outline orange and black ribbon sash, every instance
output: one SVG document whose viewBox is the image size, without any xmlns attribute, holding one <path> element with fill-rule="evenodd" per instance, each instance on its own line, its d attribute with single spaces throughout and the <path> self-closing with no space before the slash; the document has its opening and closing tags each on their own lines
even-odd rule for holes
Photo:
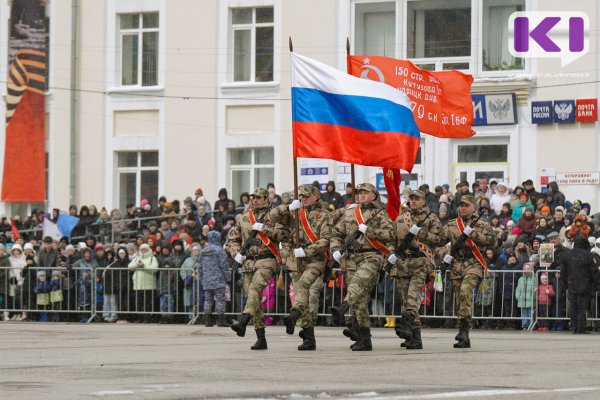
<svg viewBox="0 0 600 400">
<path fill-rule="evenodd" d="M 275 244 L 267 237 L 261 232 L 258 232 L 258 235 L 264 245 L 269 248 L 269 249 L 276 258 L 279 263 L 283 264 L 281 255 L 279 250 Z M 250 221 L 253 225 L 256 223 L 256 219 L 254 215 L 253 210 L 249 210 L 249 217 Z"/>
</svg>

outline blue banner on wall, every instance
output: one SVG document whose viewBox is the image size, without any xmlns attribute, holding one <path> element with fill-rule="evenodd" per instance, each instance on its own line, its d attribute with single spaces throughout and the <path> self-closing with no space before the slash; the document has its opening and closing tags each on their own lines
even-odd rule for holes
<svg viewBox="0 0 600 400">
<path fill-rule="evenodd" d="M 554 113 L 554 122 L 559 123 L 575 123 L 576 110 L 575 107 L 575 100 L 556 100 L 553 107 Z"/>
<path fill-rule="evenodd" d="M 473 126 L 490 125 L 504 125 L 517 123 L 517 110 L 516 97 L 513 92 L 508 94 L 492 94 L 472 95 L 474 114 Z"/>
<path fill-rule="evenodd" d="M 531 103 L 531 118 L 533 124 L 552 124 L 554 116 L 553 107 L 552 101 L 539 101 Z"/>
</svg>

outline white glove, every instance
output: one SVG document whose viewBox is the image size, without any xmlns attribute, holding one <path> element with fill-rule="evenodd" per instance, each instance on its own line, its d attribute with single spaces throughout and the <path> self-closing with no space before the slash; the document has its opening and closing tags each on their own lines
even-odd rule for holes
<svg viewBox="0 0 600 400">
<path fill-rule="evenodd" d="M 469 226 L 466 226 L 463 232 L 465 235 L 470 237 L 472 233 L 475 230 Z"/>
<path fill-rule="evenodd" d="M 399 260 L 393 252 L 388 258 L 387 261 L 391 264 L 397 264 L 395 263 Z"/>
<path fill-rule="evenodd" d="M 358 229 L 361 233 L 365 234 L 367 230 L 368 226 L 364 224 L 360 224 L 358 227 Z"/>
<path fill-rule="evenodd" d="M 419 227 L 415 224 L 413 224 L 409 230 L 409 232 L 416 236 L 420 231 L 422 228 Z"/>
<path fill-rule="evenodd" d="M 358 204 L 356 203 L 351 203 L 353 204 L 349 204 L 346 208 L 348 209 L 352 209 L 358 206 Z"/>
<path fill-rule="evenodd" d="M 306 254 L 302 248 L 298 248 L 294 249 L 294 254 L 295 258 L 301 258 L 306 257 Z"/>
<path fill-rule="evenodd" d="M 289 211 L 293 212 L 294 211 L 299 209 L 303 206 L 302 205 L 300 201 L 301 200 L 293 200 L 291 204 L 288 207 Z"/>
<path fill-rule="evenodd" d="M 451 264 L 453 260 L 453 258 L 450 254 L 446 254 L 448 255 L 444 256 L 443 261 L 448 264 Z"/>
<path fill-rule="evenodd" d="M 263 228 L 264 224 L 262 223 L 257 222 L 252 225 L 252 229 L 259 232 L 263 230 Z"/>
<path fill-rule="evenodd" d="M 239 253 L 234 257 L 234 259 L 238 264 L 242 264 L 245 261 L 246 257 L 247 256 L 244 256 Z"/>
<path fill-rule="evenodd" d="M 339 250 L 337 251 L 335 251 L 332 255 L 336 262 L 340 263 L 342 256 L 342 255 Z"/>
</svg>

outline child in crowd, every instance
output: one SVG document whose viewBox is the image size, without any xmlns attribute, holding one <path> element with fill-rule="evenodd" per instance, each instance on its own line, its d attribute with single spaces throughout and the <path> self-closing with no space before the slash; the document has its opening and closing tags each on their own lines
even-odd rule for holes
<svg viewBox="0 0 600 400">
<path fill-rule="evenodd" d="M 533 309 L 533 301 L 535 290 L 535 283 L 533 275 L 533 269 L 530 263 L 525 263 L 523 266 L 523 275 L 519 278 L 515 292 L 515 296 L 517 300 L 517 305 L 521 310 L 522 325 L 521 326 L 523 330 L 528 330 L 531 324 L 532 313 Z"/>
<path fill-rule="evenodd" d="M 96 309 L 99 315 L 103 311 L 104 299 L 103 281 L 101 276 L 95 276 L 95 293 L 96 305 Z"/>
<path fill-rule="evenodd" d="M 87 322 L 91 308 L 91 287 L 92 283 L 90 275 L 91 275 L 91 270 L 87 269 L 82 269 L 80 278 L 76 280 L 77 296 L 77 300 L 78 310 L 82 312 L 80 316 L 80 322 L 84 323 Z"/>
<path fill-rule="evenodd" d="M 50 302 L 50 285 L 46 278 L 46 272 L 42 270 L 37 272 L 37 282 L 33 290 L 36 295 L 36 299 L 37 309 L 42 311 L 40 315 L 40 322 L 48 322 L 48 315 L 46 311 Z"/>
<path fill-rule="evenodd" d="M 538 307 L 537 312 L 540 319 L 540 326 L 538 330 L 543 331 L 549 331 L 549 322 L 546 318 L 550 315 L 550 311 L 552 303 L 552 300 L 555 296 L 555 291 L 553 287 L 549 282 L 548 276 L 546 273 L 542 273 L 540 279 L 540 284 L 537 289 Z"/>
<path fill-rule="evenodd" d="M 50 296 L 51 308 L 54 312 L 52 313 L 51 322 L 59 322 L 59 316 L 58 312 L 62 307 L 63 298 L 62 285 L 62 276 L 61 271 L 57 270 L 52 270 L 52 279 L 50 282 Z"/>
</svg>

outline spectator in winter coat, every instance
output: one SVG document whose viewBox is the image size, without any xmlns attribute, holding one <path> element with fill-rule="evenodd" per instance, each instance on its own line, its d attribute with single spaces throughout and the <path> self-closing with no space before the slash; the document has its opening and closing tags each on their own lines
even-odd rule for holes
<svg viewBox="0 0 600 400">
<path fill-rule="evenodd" d="M 546 273 L 542 273 L 540 277 L 540 283 L 537 290 L 537 312 L 540 319 L 540 324 L 539 331 L 549 331 L 549 320 L 545 319 L 549 316 L 552 309 L 552 300 L 555 296 L 555 291 L 553 287 L 549 282 L 548 276 Z"/>
<path fill-rule="evenodd" d="M 200 267 L 197 272 L 204 291 L 204 314 L 206 326 L 212 326 L 212 320 L 211 316 L 214 299 L 216 300 L 215 311 L 218 317 L 218 326 L 228 327 L 229 325 L 225 318 L 225 312 L 226 300 L 225 295 L 227 282 L 229 282 L 231 275 L 228 258 L 221 244 L 221 234 L 217 231 L 212 231 L 208 233 L 208 244 L 201 250 L 200 257 Z"/>
<path fill-rule="evenodd" d="M 128 268 L 134 271 L 133 276 L 133 287 L 136 297 L 136 310 L 146 312 L 141 318 L 146 322 L 150 322 L 150 317 L 147 313 L 154 311 L 154 292 L 156 289 L 156 275 L 158 267 L 158 263 L 156 258 L 152 253 L 150 247 L 146 244 L 140 245 L 140 253 L 129 263 Z"/>
<path fill-rule="evenodd" d="M 114 262 L 110 264 L 102 273 L 104 286 L 104 300 L 103 319 L 107 322 L 116 322 L 119 310 L 127 311 L 126 308 L 129 277 L 127 269 L 129 262 L 127 250 L 125 246 L 121 246 L 117 249 L 117 253 Z"/>
<path fill-rule="evenodd" d="M 511 197 L 508 192 L 508 188 L 504 182 L 499 182 L 496 187 L 496 192 L 490 198 L 490 206 L 498 216 L 502 213 L 503 206 L 506 202 L 510 204 Z"/>
<path fill-rule="evenodd" d="M 581 235 L 586 238 L 590 236 L 591 230 L 590 226 L 586 222 L 585 216 L 577 215 L 574 219 L 573 225 L 570 230 L 566 233 L 566 237 L 570 239 L 575 237 L 577 235 Z"/>
<path fill-rule="evenodd" d="M 513 207 L 511 217 L 515 224 L 517 224 L 520 218 L 523 216 L 525 209 L 530 209 L 534 213 L 534 207 L 530 201 L 529 196 L 525 193 L 521 193 L 519 197 L 518 203 Z"/>
<path fill-rule="evenodd" d="M 523 275 L 518 280 L 517 287 L 515 290 L 515 297 L 517 301 L 517 305 L 521 310 L 522 324 L 521 326 L 523 330 L 527 330 L 530 327 L 534 301 L 535 291 L 537 284 L 534 280 L 532 264 L 526 263 L 523 266 Z"/>
<path fill-rule="evenodd" d="M 564 206 L 565 202 L 565 196 L 559 189 L 558 185 L 556 181 L 552 181 L 547 184 L 547 186 L 548 192 L 552 194 L 553 198 L 552 197 L 552 202 L 550 204 L 551 208 L 554 210 L 559 206 Z"/>
<path fill-rule="evenodd" d="M 573 333 L 580 334 L 586 333 L 586 311 L 589 305 L 591 294 L 599 282 L 599 274 L 598 267 L 595 263 L 592 254 L 589 250 L 589 244 L 587 238 L 581 235 L 577 235 L 573 238 L 574 248 L 566 253 L 562 258 L 561 278 L 567 285 L 569 298 L 571 322 L 571 329 Z"/>
<path fill-rule="evenodd" d="M 221 205 L 223 206 L 223 210 L 227 210 L 227 205 L 230 200 L 228 197 L 228 193 L 226 188 L 221 188 L 218 193 L 218 198 L 219 198 L 215 203 L 213 209 L 215 212 L 219 210 L 219 206 Z"/>
<path fill-rule="evenodd" d="M 191 255 L 184 260 L 180 272 L 180 278 L 183 283 L 183 304 L 188 314 L 190 321 L 193 317 L 193 308 L 202 297 L 203 300 L 203 294 L 198 280 L 196 279 L 197 275 L 196 271 L 199 267 L 200 257 L 200 247 L 194 244 L 191 249 Z"/>
<path fill-rule="evenodd" d="M 45 272 L 47 277 L 50 276 L 52 269 L 58 265 L 59 252 L 53 247 L 53 240 L 50 236 L 46 236 L 43 240 L 43 246 L 39 251 L 37 255 L 37 265 L 46 268 Z"/>
<path fill-rule="evenodd" d="M 342 207 L 341 196 L 335 189 L 335 181 L 329 181 L 326 186 L 326 190 L 321 196 L 321 200 L 323 203 L 325 208 L 332 210 L 337 209 Z"/>
<path fill-rule="evenodd" d="M 159 272 L 158 283 L 157 287 L 160 300 L 161 323 L 166 323 L 170 322 L 171 314 L 175 309 L 175 302 L 178 284 L 178 279 L 177 275 L 178 271 L 174 270 L 174 261 L 169 257 L 164 259 L 161 265 L 160 264 L 161 269 Z"/>
</svg>

